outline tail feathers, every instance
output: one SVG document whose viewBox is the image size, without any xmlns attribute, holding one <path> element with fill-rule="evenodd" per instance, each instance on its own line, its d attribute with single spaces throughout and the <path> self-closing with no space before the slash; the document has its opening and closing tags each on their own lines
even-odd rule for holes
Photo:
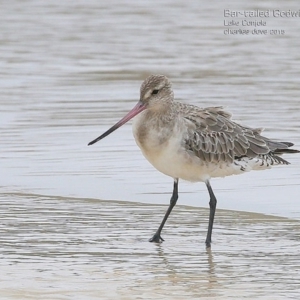
<svg viewBox="0 0 300 300">
<path fill-rule="evenodd" d="M 257 158 L 255 169 L 259 170 L 263 168 L 263 169 L 268 168 L 274 165 L 286 165 L 290 164 L 289 162 L 281 157 L 281 155 L 286 154 L 300 153 L 300 151 L 296 149 L 287 149 L 295 144 L 288 142 L 279 142 L 270 140 L 267 138 L 263 137 L 264 141 L 265 141 L 269 148 L 269 152 L 266 154 L 261 154 L 255 157 Z M 249 158 L 252 159 L 256 159 L 254 158 Z"/>
<path fill-rule="evenodd" d="M 280 143 L 287 145 L 285 146 L 290 147 L 294 145 L 293 143 L 289 142 L 282 142 Z"/>
<path fill-rule="evenodd" d="M 291 163 L 277 155 L 272 155 L 272 158 L 276 164 L 283 164 L 287 165 Z"/>
<path fill-rule="evenodd" d="M 273 152 L 269 152 L 271 153 L 260 155 L 258 156 L 257 165 L 257 169 L 266 168 L 268 168 L 274 165 L 286 165 L 290 164 L 289 162 L 284 159 L 280 156 L 277 155 Z"/>
<path fill-rule="evenodd" d="M 276 163 L 281 164 L 290 164 L 289 162 L 284 159 L 280 157 L 283 154 L 287 154 L 300 153 L 300 151 L 296 149 L 288 149 L 288 147 L 290 147 L 294 145 L 293 143 L 289 142 L 275 142 L 271 141 L 273 147 L 274 146 L 277 144 L 278 148 L 274 149 L 270 154 L 272 153 L 272 157 L 276 160 Z"/>
<path fill-rule="evenodd" d="M 284 159 L 280 157 L 283 154 L 289 154 L 296 153 L 300 153 L 300 151 L 295 149 L 291 149 L 283 148 L 279 147 L 281 148 L 278 148 L 273 151 L 272 150 L 273 156 L 276 159 L 277 163 L 282 164 L 290 164 L 289 162 Z M 281 144 L 283 144 L 289 147 L 293 146 L 295 144 L 288 142 L 281 142 Z"/>
<path fill-rule="evenodd" d="M 290 147 L 294 146 L 294 144 L 290 142 L 280 142 L 268 139 L 269 138 L 264 138 L 264 139 L 267 144 L 269 148 L 272 153 L 280 155 L 286 153 L 300 153 L 300 151 L 295 149 L 287 149 Z"/>
<path fill-rule="evenodd" d="M 295 153 L 300 153 L 300 151 L 295 149 L 277 149 L 273 151 L 275 155 L 276 153 L 277 155 L 284 154 L 290 153 L 288 154 Z"/>
<path fill-rule="evenodd" d="M 293 143 L 287 142 L 280 142 L 272 140 L 265 138 L 264 139 L 268 146 L 271 151 L 276 151 L 278 149 L 286 149 L 294 145 Z"/>
</svg>

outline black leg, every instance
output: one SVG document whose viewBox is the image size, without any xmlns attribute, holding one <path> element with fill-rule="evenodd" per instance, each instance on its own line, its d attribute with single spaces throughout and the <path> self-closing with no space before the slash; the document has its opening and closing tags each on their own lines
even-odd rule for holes
<svg viewBox="0 0 300 300">
<path fill-rule="evenodd" d="M 149 241 L 159 243 L 165 240 L 161 237 L 161 232 L 171 212 L 173 208 L 176 204 L 178 197 L 178 179 L 174 179 L 173 193 L 171 198 L 170 200 L 170 204 L 166 213 L 158 229 L 154 235 Z"/>
<path fill-rule="evenodd" d="M 217 200 L 214 194 L 210 184 L 209 181 L 206 181 L 206 185 L 210 196 L 210 200 L 209 204 L 210 208 L 209 222 L 207 234 L 206 242 L 206 247 L 209 248 L 211 247 L 211 240 L 213 225 L 216 208 L 217 202 Z"/>
</svg>

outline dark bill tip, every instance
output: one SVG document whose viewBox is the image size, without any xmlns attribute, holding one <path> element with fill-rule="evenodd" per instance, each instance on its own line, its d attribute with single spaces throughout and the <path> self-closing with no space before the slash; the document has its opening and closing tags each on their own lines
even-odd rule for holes
<svg viewBox="0 0 300 300">
<path fill-rule="evenodd" d="M 88 143 L 88 146 L 95 144 L 97 142 L 107 136 L 114 131 L 123 125 L 135 116 L 141 112 L 146 109 L 146 108 L 145 104 L 140 101 L 139 101 L 131 111 L 127 114 L 118 122 L 100 136 L 97 138 Z"/>
</svg>

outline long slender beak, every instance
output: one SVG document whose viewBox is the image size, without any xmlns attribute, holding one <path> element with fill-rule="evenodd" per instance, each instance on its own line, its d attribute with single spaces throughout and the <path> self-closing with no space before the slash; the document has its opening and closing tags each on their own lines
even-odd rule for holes
<svg viewBox="0 0 300 300">
<path fill-rule="evenodd" d="M 123 118 L 109 129 L 97 138 L 90 142 L 87 146 L 92 145 L 110 134 L 111 133 L 123 125 L 135 116 L 141 112 L 146 109 L 146 105 L 140 101 L 139 101 L 130 112 L 126 114 Z"/>
</svg>

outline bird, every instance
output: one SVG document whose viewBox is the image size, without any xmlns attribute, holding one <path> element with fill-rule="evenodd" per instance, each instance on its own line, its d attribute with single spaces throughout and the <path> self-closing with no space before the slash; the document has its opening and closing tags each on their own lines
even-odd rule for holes
<svg viewBox="0 0 300 300">
<path fill-rule="evenodd" d="M 207 248 L 211 248 L 213 226 L 216 208 L 217 200 L 210 183 L 211 178 L 242 174 L 252 170 L 262 170 L 270 168 L 276 165 L 286 165 L 290 163 L 281 157 L 282 154 L 300 153 L 297 149 L 290 149 L 294 144 L 290 142 L 281 142 L 270 139 L 261 135 L 263 128 L 253 128 L 239 124 L 232 119 L 232 114 L 222 106 L 200 108 L 200 107 L 175 101 L 171 81 L 164 75 L 149 75 L 140 86 L 140 98 L 136 105 L 122 119 L 101 135 L 87 145 L 92 145 L 109 135 L 134 117 L 133 124 L 133 134 L 136 142 L 145 157 L 157 170 L 173 179 L 173 190 L 169 205 L 160 225 L 154 235 L 148 240 L 151 242 L 160 243 L 164 241 L 161 235 L 162 230 L 178 199 L 178 187 L 179 179 L 192 182 L 205 182 L 209 195 L 209 213 L 208 228 L 205 243 Z"/>
</svg>

